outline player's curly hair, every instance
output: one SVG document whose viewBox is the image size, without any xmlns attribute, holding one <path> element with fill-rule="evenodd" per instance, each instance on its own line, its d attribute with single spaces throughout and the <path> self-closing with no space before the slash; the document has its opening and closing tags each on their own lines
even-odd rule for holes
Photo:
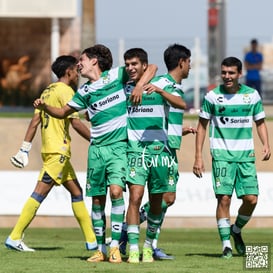
<svg viewBox="0 0 273 273">
<path fill-rule="evenodd" d="M 93 58 L 97 58 L 99 67 L 102 70 L 100 71 L 105 71 L 111 69 L 113 63 L 112 54 L 109 48 L 101 44 L 97 44 L 93 46 L 85 49 L 85 50 L 82 51 L 82 54 L 86 54 L 89 59 Z"/>
</svg>

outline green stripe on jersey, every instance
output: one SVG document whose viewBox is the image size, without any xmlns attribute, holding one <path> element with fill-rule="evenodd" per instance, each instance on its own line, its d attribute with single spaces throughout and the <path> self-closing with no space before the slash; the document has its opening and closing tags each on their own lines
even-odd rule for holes
<svg viewBox="0 0 273 273">
<path fill-rule="evenodd" d="M 124 67 L 118 67 L 108 71 L 104 71 L 101 76 L 100 79 L 92 83 L 88 82 L 82 86 L 80 88 L 69 103 L 70 106 L 78 110 L 87 109 L 89 118 L 92 125 L 91 128 L 91 143 L 99 146 L 102 145 L 108 145 L 120 141 L 127 140 L 127 132 L 126 128 L 127 124 L 127 115 L 126 98 L 124 88 L 124 83 L 128 80 L 128 76 Z"/>
<path fill-rule="evenodd" d="M 253 137 L 253 133 L 252 129 L 254 121 L 265 118 L 265 115 L 261 99 L 257 91 L 245 85 L 241 85 L 240 90 L 235 94 L 226 94 L 222 84 L 213 90 L 207 93 L 204 98 L 199 117 L 210 120 L 210 141 L 211 153 L 215 161 L 216 160 L 222 160 L 234 162 L 251 161 L 255 160 Z"/>
</svg>

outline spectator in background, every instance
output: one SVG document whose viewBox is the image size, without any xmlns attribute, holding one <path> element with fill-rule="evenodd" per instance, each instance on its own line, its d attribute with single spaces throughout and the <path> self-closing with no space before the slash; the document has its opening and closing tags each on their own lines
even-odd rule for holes
<svg viewBox="0 0 273 273">
<path fill-rule="evenodd" d="M 260 71 L 262 68 L 263 61 L 263 57 L 262 53 L 258 51 L 258 43 L 257 39 L 252 39 L 251 42 L 251 47 L 250 51 L 246 53 L 244 61 L 244 63 L 246 71 L 246 85 L 256 89 L 259 93 L 261 97 L 262 96 L 261 85 L 261 78 Z"/>
</svg>

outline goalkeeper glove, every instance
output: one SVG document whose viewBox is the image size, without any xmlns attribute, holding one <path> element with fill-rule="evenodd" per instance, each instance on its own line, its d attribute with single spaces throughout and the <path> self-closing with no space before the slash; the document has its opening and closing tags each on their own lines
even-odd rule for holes
<svg viewBox="0 0 273 273">
<path fill-rule="evenodd" d="M 23 141 L 22 145 L 20 149 L 16 155 L 10 158 L 11 163 L 16 167 L 21 168 L 23 168 L 28 165 L 28 154 L 31 149 L 32 145 L 31 142 L 29 142 Z"/>
</svg>

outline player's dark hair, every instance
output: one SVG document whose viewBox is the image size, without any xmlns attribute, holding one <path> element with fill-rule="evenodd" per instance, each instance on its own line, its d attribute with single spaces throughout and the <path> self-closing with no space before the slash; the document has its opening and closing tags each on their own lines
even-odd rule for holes
<svg viewBox="0 0 273 273">
<path fill-rule="evenodd" d="M 100 68 L 102 72 L 107 70 L 111 69 L 113 63 L 112 54 L 109 48 L 101 44 L 97 44 L 93 46 L 85 49 L 82 52 L 82 54 L 86 54 L 89 59 L 96 58 L 97 58 L 99 67 Z"/>
<path fill-rule="evenodd" d="M 125 61 L 129 59 L 135 58 L 139 58 L 140 61 L 143 65 L 144 63 L 148 64 L 148 55 L 146 51 L 144 49 L 140 48 L 132 48 L 128 50 L 124 53 L 124 61 Z"/>
<path fill-rule="evenodd" d="M 185 60 L 191 57 L 191 52 L 189 49 L 182 45 L 178 44 L 175 43 L 175 44 L 169 46 L 164 52 L 164 61 L 168 71 L 171 71 L 177 67 L 181 59 Z"/>
<path fill-rule="evenodd" d="M 67 69 L 69 68 L 73 68 L 77 63 L 77 59 L 74 57 L 70 55 L 63 55 L 61 56 L 60 56 L 52 63 L 51 68 L 54 73 L 57 77 L 59 79 L 65 75 Z"/>
<path fill-rule="evenodd" d="M 222 66 L 226 66 L 228 67 L 232 66 L 236 66 L 239 73 L 242 72 L 242 63 L 238 58 L 234 57 L 228 57 L 224 59 L 221 64 Z"/>
</svg>

